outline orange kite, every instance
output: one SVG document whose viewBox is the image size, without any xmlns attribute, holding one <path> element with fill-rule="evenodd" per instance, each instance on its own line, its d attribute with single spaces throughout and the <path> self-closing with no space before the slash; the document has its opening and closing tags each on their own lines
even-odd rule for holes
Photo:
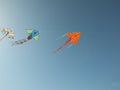
<svg viewBox="0 0 120 90">
<path fill-rule="evenodd" d="M 81 32 L 69 32 L 65 34 L 68 38 L 68 40 L 60 47 L 54 51 L 54 53 L 58 52 L 58 51 L 67 45 L 68 43 L 77 44 L 79 39 L 81 35 Z"/>
</svg>

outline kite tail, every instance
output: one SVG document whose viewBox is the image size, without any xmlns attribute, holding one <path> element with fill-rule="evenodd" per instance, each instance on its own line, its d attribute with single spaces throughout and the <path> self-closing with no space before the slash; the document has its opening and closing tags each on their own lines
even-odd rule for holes
<svg viewBox="0 0 120 90">
<path fill-rule="evenodd" d="M 0 38 L 0 42 L 1 41 L 10 33 L 8 31 L 4 36 Z"/>
<path fill-rule="evenodd" d="M 57 52 L 64 47 L 69 43 L 70 43 L 71 39 L 70 37 L 63 45 L 54 51 L 55 54 Z"/>
<path fill-rule="evenodd" d="M 31 39 L 26 38 L 25 39 L 19 40 L 12 43 L 12 46 L 17 45 L 23 44 L 24 43 L 30 40 Z"/>
</svg>

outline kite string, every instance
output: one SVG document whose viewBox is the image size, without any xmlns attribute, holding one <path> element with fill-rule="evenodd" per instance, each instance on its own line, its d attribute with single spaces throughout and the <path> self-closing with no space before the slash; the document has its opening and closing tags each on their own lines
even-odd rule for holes
<svg viewBox="0 0 120 90">
<path fill-rule="evenodd" d="M 0 38 L 0 41 L 6 37 L 9 33 L 8 31 L 5 35 L 2 35 L 4 36 Z"/>
</svg>

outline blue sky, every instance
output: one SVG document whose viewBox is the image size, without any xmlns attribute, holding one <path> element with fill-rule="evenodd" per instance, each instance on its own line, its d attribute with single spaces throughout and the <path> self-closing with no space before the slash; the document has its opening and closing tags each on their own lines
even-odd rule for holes
<svg viewBox="0 0 120 90">
<path fill-rule="evenodd" d="M 120 24 L 120 0 L 0 0 L 0 27 L 9 27 L 13 29 L 15 33 L 15 39 L 13 40 L 6 38 L 2 41 L 0 43 L 0 90 L 120 90 L 120 64 L 119 66 L 120 60 Z M 67 37 L 57 40 L 55 39 L 68 32 L 72 31 L 76 31 L 83 32 L 77 45 L 72 47 L 68 49 L 67 46 L 60 51 L 56 54 L 51 53 L 66 41 Z M 30 28 L 40 30 L 40 40 L 38 41 L 32 40 L 19 46 L 12 47 L 11 44 L 13 41 L 25 38 L 28 35 L 25 30 Z"/>
</svg>

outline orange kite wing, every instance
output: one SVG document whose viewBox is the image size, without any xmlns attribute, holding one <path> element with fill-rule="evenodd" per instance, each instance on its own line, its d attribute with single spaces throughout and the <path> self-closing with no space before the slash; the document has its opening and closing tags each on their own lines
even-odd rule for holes
<svg viewBox="0 0 120 90">
<path fill-rule="evenodd" d="M 65 34 L 67 35 L 65 36 L 69 36 L 67 37 L 71 38 L 71 42 L 74 44 L 77 44 L 81 34 L 81 32 L 69 32 Z"/>
<path fill-rule="evenodd" d="M 70 41 L 74 44 L 77 44 L 79 39 L 80 38 L 75 38 L 77 39 L 73 39 Z"/>
<path fill-rule="evenodd" d="M 66 36 L 71 37 L 73 36 L 72 32 L 68 32 L 67 34 L 66 32 Z"/>
</svg>

